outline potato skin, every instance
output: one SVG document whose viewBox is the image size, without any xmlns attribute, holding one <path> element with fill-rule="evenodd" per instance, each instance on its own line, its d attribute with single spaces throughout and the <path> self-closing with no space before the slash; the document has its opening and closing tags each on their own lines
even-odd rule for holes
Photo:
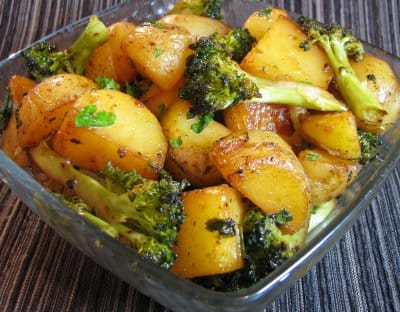
<svg viewBox="0 0 400 312">
<path fill-rule="evenodd" d="M 159 19 L 158 22 L 164 24 L 175 25 L 185 29 L 194 35 L 201 37 L 210 35 L 214 33 L 218 33 L 224 35 L 230 31 L 230 27 L 221 21 L 213 19 L 204 16 L 189 14 L 168 14 Z"/>
<path fill-rule="evenodd" d="M 308 226 L 311 193 L 308 178 L 296 156 L 287 143 L 275 133 L 270 131 L 248 130 L 249 131 L 236 132 L 221 139 L 216 142 L 210 156 L 214 164 L 229 183 L 243 195 L 266 213 L 273 214 L 279 213 L 282 209 L 286 209 L 292 216 L 293 220 L 283 226 L 285 231 L 292 233 Z"/>
<path fill-rule="evenodd" d="M 251 35 L 256 38 L 258 42 L 270 28 L 273 23 L 280 15 L 287 16 L 287 11 L 280 9 L 271 7 L 268 15 L 260 14 L 260 11 L 253 12 L 244 23 L 243 27 L 248 29 Z"/>
<path fill-rule="evenodd" d="M 169 144 L 169 148 L 165 166 L 168 171 L 177 179 L 186 179 L 194 186 L 208 186 L 222 183 L 223 177 L 210 160 L 209 154 L 213 147 L 214 141 L 231 133 L 229 129 L 216 121 L 211 121 L 203 131 L 199 133 L 195 133 L 191 128 L 192 125 L 198 122 L 198 118 L 187 119 L 187 117 L 190 107 L 189 101 L 179 100 L 168 108 L 163 114 L 161 120 L 161 125 L 165 136 Z M 180 137 L 183 143 L 178 147 L 173 147 L 170 141 Z"/>
<path fill-rule="evenodd" d="M 151 80 L 162 90 L 167 90 L 174 86 L 183 76 L 186 64 L 186 58 L 194 52 L 187 46 L 194 41 L 194 36 L 185 30 L 176 26 L 166 25 L 162 27 L 156 27 L 149 24 L 145 24 L 135 28 L 126 38 L 122 44 L 122 48 L 134 64 L 136 71 L 141 75 Z"/>
<path fill-rule="evenodd" d="M 357 120 L 358 127 L 364 131 L 374 133 L 382 133 L 391 127 L 397 120 L 400 114 L 400 83 L 398 79 L 389 64 L 384 60 L 370 54 L 366 54 L 362 62 L 351 61 L 352 67 L 362 85 L 367 86 L 381 104 L 383 108 L 387 113 L 383 118 L 375 123 L 368 123 L 361 120 Z"/>
<path fill-rule="evenodd" d="M 21 167 L 25 167 L 29 166 L 29 161 L 25 150 L 20 146 L 18 141 L 16 112 L 22 103 L 22 98 L 37 84 L 30 79 L 23 76 L 15 75 L 11 77 L 9 85 L 10 90 L 10 94 L 13 102 L 13 111 L 10 117 L 7 128 L 3 130 L 2 136 L 0 140 L 2 150 L 15 162 Z"/>
<path fill-rule="evenodd" d="M 83 76 L 72 74 L 59 74 L 51 77 L 38 84 L 34 88 L 30 89 L 26 96 L 22 97 L 22 103 L 17 115 L 20 125 L 18 128 L 18 141 L 21 147 L 29 147 L 34 145 L 57 129 L 61 124 L 66 114 L 70 109 L 75 100 L 85 93 L 98 89 L 98 86 L 91 80 Z"/>
<path fill-rule="evenodd" d="M 246 71 L 257 76 L 272 80 L 295 81 L 306 82 L 322 88 L 327 89 L 332 76 L 327 58 L 323 51 L 317 46 L 313 46 L 309 51 L 305 52 L 299 47 L 301 42 L 306 39 L 306 36 L 295 22 L 283 15 L 280 15 L 272 21 L 270 27 L 262 38 L 257 43 L 241 62 L 241 67 Z"/>
<path fill-rule="evenodd" d="M 190 278 L 211 275 L 226 273 L 240 269 L 244 265 L 239 227 L 247 207 L 245 205 L 239 192 L 225 184 L 222 185 L 193 190 L 184 193 L 182 197 L 186 219 L 180 227 L 177 238 L 178 242 L 174 249 L 178 257 L 173 266 L 171 271 L 180 276 L 186 278 Z M 206 222 L 215 218 L 224 220 L 230 218 L 235 221 L 235 230 L 236 234 L 233 236 L 221 236 L 217 231 L 208 231 Z"/>
<path fill-rule="evenodd" d="M 154 115 L 146 108 L 144 104 L 124 93 L 114 90 L 100 90 L 83 95 L 77 100 L 67 115 L 59 130 L 52 141 L 51 147 L 64 158 L 68 159 L 81 168 L 93 171 L 101 171 L 110 160 L 113 165 L 125 170 L 135 170 L 144 177 L 152 179 L 157 177 L 155 169 L 148 164 L 152 164 L 155 168 L 163 168 L 167 148 L 167 144 L 158 121 Z M 106 127 L 76 127 L 75 122 L 77 114 L 85 107 L 96 103 L 98 111 L 103 110 L 115 114 L 116 118 L 115 123 Z"/>
<path fill-rule="evenodd" d="M 224 121 L 227 127 L 233 131 L 252 130 L 266 130 L 275 132 L 286 137 L 290 137 L 294 131 L 289 109 L 287 106 L 281 105 L 272 105 L 257 103 L 242 102 L 225 109 L 223 112 Z"/>
<path fill-rule="evenodd" d="M 333 112 L 335 113 L 316 112 L 303 116 L 300 122 L 301 124 L 301 130 L 304 138 L 309 142 L 328 151 L 331 154 L 346 159 L 359 159 L 361 155 L 361 148 L 359 142 L 356 120 L 351 111 L 347 111 L 345 112 Z"/>
<path fill-rule="evenodd" d="M 316 205 L 328 201 L 341 195 L 356 177 L 362 166 L 356 161 L 343 159 L 332 155 L 321 149 L 306 149 L 299 153 L 298 157 L 309 179 L 311 187 L 311 197 L 312 205 Z"/>
<path fill-rule="evenodd" d="M 122 41 L 134 30 L 136 26 L 134 24 L 127 22 L 119 22 L 109 26 L 110 34 L 109 40 L 102 45 L 95 49 L 89 59 L 85 69 L 85 76 L 94 81 L 97 77 L 104 76 L 111 78 L 123 86 L 125 82 L 131 82 L 135 77 L 135 71 L 131 61 L 121 47 Z"/>
</svg>

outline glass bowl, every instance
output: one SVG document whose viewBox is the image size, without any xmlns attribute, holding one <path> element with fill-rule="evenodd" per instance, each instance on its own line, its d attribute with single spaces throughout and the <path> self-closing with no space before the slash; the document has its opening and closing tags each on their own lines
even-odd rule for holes
<svg viewBox="0 0 400 312">
<path fill-rule="evenodd" d="M 219 293 L 201 287 L 187 280 L 178 277 L 154 264 L 141 259 L 134 251 L 100 231 L 64 205 L 32 178 L 30 174 L 19 167 L 0 150 L 0 177 L 27 205 L 59 234 L 100 265 L 112 272 L 144 294 L 177 311 L 252 311 L 261 310 L 287 288 L 301 277 L 341 238 L 371 201 L 382 183 L 399 159 L 400 141 L 399 121 L 383 137 L 384 144 L 379 148 L 379 157 L 365 166 L 357 178 L 339 200 L 335 209 L 318 225 L 310 232 L 304 247 L 293 258 L 286 262 L 275 271 L 253 286 L 235 293 Z M 103 11 L 98 14 L 107 25 L 123 20 L 128 20 L 138 23 L 150 19 L 156 19 L 164 14 L 171 8 L 173 1 L 162 0 L 142 1 L 138 0 L 125 3 Z M 253 1 L 232 0 L 225 3 L 225 19 L 231 25 L 242 25 L 249 14 L 268 5 Z M 1 98 L 11 76 L 15 74 L 27 74 L 19 51 L 0 63 L 0 94 Z M 87 22 L 86 18 L 41 39 L 50 41 L 60 48 L 66 48 L 80 33 Z M 400 75 L 400 59 L 366 44 L 366 50 L 388 61 L 399 78 Z"/>
</svg>

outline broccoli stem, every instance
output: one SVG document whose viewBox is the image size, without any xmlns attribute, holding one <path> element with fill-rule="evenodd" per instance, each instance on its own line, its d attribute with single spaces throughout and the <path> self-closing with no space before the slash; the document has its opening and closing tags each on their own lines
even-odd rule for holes
<svg viewBox="0 0 400 312">
<path fill-rule="evenodd" d="M 73 205 L 67 205 L 76 212 L 83 217 L 102 231 L 114 238 L 118 238 L 119 237 L 119 233 L 115 227 L 107 222 L 85 210 L 79 208 Z"/>
<path fill-rule="evenodd" d="M 284 104 L 292 106 L 295 106 L 322 111 L 345 111 L 347 110 L 346 106 L 335 98 L 332 94 L 325 90 L 305 83 L 285 81 L 271 81 L 255 77 L 246 73 L 247 76 L 254 81 L 259 88 L 260 98 L 253 98 L 248 102 L 275 104 Z"/>
<path fill-rule="evenodd" d="M 97 16 L 91 16 L 88 24 L 77 40 L 72 44 L 68 50 L 71 56 L 70 62 L 74 73 L 79 74 L 83 73 L 87 62 L 94 49 L 103 43 L 107 41 L 109 37 L 109 33 L 106 26 L 101 22 Z"/>
<path fill-rule="evenodd" d="M 351 39 L 350 36 L 347 41 L 346 38 L 339 38 L 335 36 L 322 35 L 318 41 L 321 46 L 324 50 L 332 67 L 338 88 L 344 100 L 358 119 L 368 122 L 374 123 L 382 118 L 386 113 L 383 108 L 374 95 L 367 87 L 361 84 L 349 62 L 345 46 Z"/>
</svg>

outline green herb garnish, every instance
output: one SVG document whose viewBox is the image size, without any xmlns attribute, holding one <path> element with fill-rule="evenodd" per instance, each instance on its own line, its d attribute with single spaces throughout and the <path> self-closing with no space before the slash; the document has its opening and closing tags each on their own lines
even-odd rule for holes
<svg viewBox="0 0 400 312">
<path fill-rule="evenodd" d="M 263 17 L 267 17 L 271 14 L 272 10 L 270 7 L 268 7 L 263 9 L 259 11 L 258 12 L 258 16 Z"/>
<path fill-rule="evenodd" d="M 116 115 L 114 113 L 108 112 L 101 110 L 97 112 L 97 106 L 94 104 L 85 107 L 80 111 L 76 117 L 75 124 L 76 127 L 105 127 L 110 126 L 114 124 L 116 119 Z"/>
<path fill-rule="evenodd" d="M 181 137 L 180 136 L 176 138 L 170 140 L 170 143 L 173 148 L 179 148 L 182 144 L 183 142 Z"/>
<path fill-rule="evenodd" d="M 120 90 L 120 86 L 116 81 L 111 78 L 104 76 L 100 76 L 96 78 L 95 77 L 95 82 L 101 87 L 99 88 L 105 89 Z"/>
<path fill-rule="evenodd" d="M 304 156 L 308 159 L 314 161 L 319 159 L 320 157 L 320 155 L 315 153 L 308 153 Z"/>
<path fill-rule="evenodd" d="M 210 122 L 213 121 L 214 115 L 212 112 L 207 114 L 199 116 L 199 121 L 191 126 L 191 128 L 196 134 L 201 133 Z"/>
</svg>

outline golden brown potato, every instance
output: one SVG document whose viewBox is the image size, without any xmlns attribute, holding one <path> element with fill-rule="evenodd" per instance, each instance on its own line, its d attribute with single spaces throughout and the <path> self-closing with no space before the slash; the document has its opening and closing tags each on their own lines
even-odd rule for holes
<svg viewBox="0 0 400 312">
<path fill-rule="evenodd" d="M 81 96 L 70 109 L 54 139 L 51 147 L 61 156 L 72 161 L 76 165 L 88 170 L 99 171 L 103 169 L 108 162 L 124 170 L 135 170 L 145 178 L 156 178 L 157 176 L 154 168 L 148 165 L 152 164 L 155 168 L 162 168 L 164 163 L 167 150 L 167 144 L 159 123 L 155 116 L 146 108 L 144 104 L 124 93 L 114 90 L 98 90 Z M 84 112 L 84 108 L 95 105 L 96 114 L 101 111 L 111 113 L 115 118 L 114 122 L 107 126 L 76 126 L 77 115 Z M 89 114 L 89 121 L 94 120 Z"/>
<path fill-rule="evenodd" d="M 5 128 L 0 139 L 1 147 L 4 152 L 8 156 L 21 167 L 25 167 L 29 166 L 29 161 L 26 153 L 24 149 L 19 145 L 17 133 L 17 126 L 16 111 L 22 102 L 22 98 L 37 84 L 30 79 L 23 76 L 15 75 L 10 79 L 9 85 L 10 93 L 13 104 L 13 111 L 11 115 L 6 130 Z"/>
<path fill-rule="evenodd" d="M 98 88 L 94 82 L 83 76 L 72 74 L 59 74 L 51 77 L 38 84 L 34 88 L 30 89 L 26 96 L 22 97 L 22 103 L 17 115 L 20 125 L 18 128 L 18 142 L 22 148 L 34 145 L 54 131 L 58 129 L 66 114 L 70 109 L 75 100 L 82 95 Z"/>
<path fill-rule="evenodd" d="M 186 64 L 186 58 L 194 52 L 188 47 L 194 38 L 190 33 L 183 29 L 176 26 L 164 25 L 160 27 L 153 26 L 149 23 L 136 27 L 127 37 L 123 42 L 122 48 L 133 62 L 138 73 L 154 82 L 161 90 L 167 90 L 173 87 L 182 78 Z"/>
<path fill-rule="evenodd" d="M 245 22 L 243 27 L 248 29 L 252 36 L 256 38 L 257 41 L 259 41 L 269 29 L 271 25 L 279 15 L 287 16 L 287 11 L 280 9 L 271 7 L 263 10 L 257 11 L 250 15 Z"/>
<path fill-rule="evenodd" d="M 176 85 L 171 88 L 167 90 L 162 90 L 156 86 L 157 85 L 152 84 L 148 91 L 144 93 L 140 99 L 150 110 L 152 113 L 160 119 L 163 113 L 167 110 L 169 106 L 176 102 L 180 100 L 178 93 L 182 85 L 184 80 L 180 80 Z"/>
<path fill-rule="evenodd" d="M 122 50 L 121 46 L 123 41 L 136 27 L 133 23 L 127 22 L 119 22 L 110 26 L 110 36 L 109 41 L 110 47 L 112 54 L 112 58 L 117 77 L 116 81 L 121 84 L 132 81 L 135 77 L 135 71 L 132 63 L 126 53 Z"/>
<path fill-rule="evenodd" d="M 254 75 L 266 78 L 272 80 L 278 80 L 306 82 L 322 88 L 327 89 L 330 80 L 332 75 L 328 66 L 329 62 L 325 54 L 318 46 L 314 46 L 307 52 L 300 48 L 300 43 L 307 38 L 306 36 L 295 22 L 285 16 L 281 15 L 272 21 L 269 29 L 242 61 L 241 66 L 244 70 Z"/>
<path fill-rule="evenodd" d="M 326 150 L 331 154 L 341 158 L 358 160 L 361 155 L 361 148 L 359 142 L 356 121 L 354 115 L 349 111 L 345 112 L 325 113 L 318 112 L 314 112 L 301 118 L 301 130 L 304 137 L 307 141 Z"/>
<path fill-rule="evenodd" d="M 85 68 L 85 76 L 93 80 L 101 76 L 105 76 L 111 78 L 120 84 L 131 81 L 135 78 L 135 72 L 132 63 L 125 52 L 121 49 L 122 41 L 137 27 L 133 24 L 128 22 L 119 22 L 110 26 L 110 35 L 109 40 L 102 45 L 95 49 L 91 55 Z"/>
<path fill-rule="evenodd" d="M 177 179 L 187 179 L 193 186 L 203 186 L 214 185 L 222 182 L 223 178 L 219 171 L 213 165 L 209 157 L 209 155 L 216 140 L 229 134 L 231 131 L 221 124 L 216 121 L 211 121 L 204 130 L 199 133 L 195 133 L 191 128 L 193 124 L 198 123 L 198 118 L 187 119 L 187 114 L 190 108 L 190 104 L 186 101 L 180 100 L 169 107 L 162 116 L 161 121 L 161 125 L 166 138 L 169 143 L 169 148 L 165 166 L 168 171 Z"/>
<path fill-rule="evenodd" d="M 287 143 L 274 132 L 257 130 L 247 130 L 249 131 L 236 132 L 217 141 L 210 155 L 213 162 L 228 182 L 244 196 L 265 212 L 271 214 L 275 214 L 285 209 L 292 215 L 293 219 L 283 227 L 286 232 L 293 233 L 308 226 L 310 206 L 310 188 L 308 179 L 299 161 Z"/>
<path fill-rule="evenodd" d="M 362 166 L 356 161 L 343 159 L 332 155 L 321 149 L 306 149 L 299 153 L 298 157 L 309 179 L 311 187 L 311 195 L 312 205 L 316 205 L 330 200 L 342 194 L 348 186 L 355 178 Z"/>
<path fill-rule="evenodd" d="M 398 79 L 389 64 L 382 59 L 379 58 L 370 54 L 366 54 L 364 60 L 360 62 L 351 61 L 351 64 L 358 78 L 362 84 L 367 86 L 372 92 L 381 104 L 383 108 L 387 113 L 382 119 L 374 123 L 368 123 L 364 120 L 357 120 L 358 127 L 365 131 L 375 133 L 382 133 L 392 126 L 398 118 L 400 114 L 400 83 Z"/>
<path fill-rule="evenodd" d="M 257 103 L 242 102 L 228 108 L 223 111 L 224 121 L 227 127 L 232 131 L 253 130 L 267 130 L 275 132 L 284 137 L 290 137 L 293 133 L 294 130 L 288 106 L 280 105 L 272 105 Z"/>
<path fill-rule="evenodd" d="M 201 37 L 210 35 L 214 33 L 218 33 L 224 35 L 228 33 L 231 28 L 227 25 L 221 21 L 213 19 L 204 16 L 189 14 L 170 14 L 164 16 L 158 20 L 159 23 L 164 24 L 175 25 L 180 27 L 186 30 L 194 35 Z"/>
<path fill-rule="evenodd" d="M 246 207 L 239 192 L 225 184 L 221 185 L 185 192 L 182 197 L 184 205 L 185 222 L 181 225 L 177 238 L 178 242 L 174 249 L 177 255 L 177 259 L 171 270 L 176 274 L 185 278 L 189 278 L 226 273 L 240 269 L 244 266 L 239 226 L 243 217 Z M 234 220 L 234 225 L 235 235 L 231 236 L 223 236 L 217 231 L 210 231 L 207 227 L 207 222 L 211 222 L 217 220 L 226 220 L 229 219 Z"/>
</svg>

